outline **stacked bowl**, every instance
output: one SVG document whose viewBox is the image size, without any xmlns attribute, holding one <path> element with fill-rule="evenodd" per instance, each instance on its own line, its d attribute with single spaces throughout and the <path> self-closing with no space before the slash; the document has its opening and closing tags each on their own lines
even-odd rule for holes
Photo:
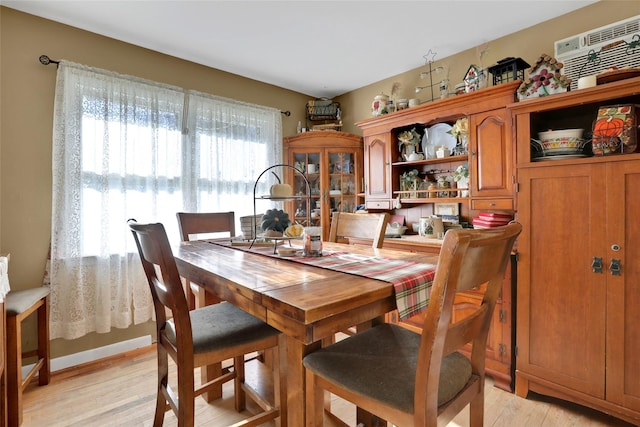
<svg viewBox="0 0 640 427">
<path fill-rule="evenodd" d="M 262 214 L 251 216 L 246 216 L 240 217 L 241 230 L 244 238 L 249 240 L 254 238 L 261 229 Z M 253 231 L 252 229 L 255 224 L 255 228 Z"/>
</svg>

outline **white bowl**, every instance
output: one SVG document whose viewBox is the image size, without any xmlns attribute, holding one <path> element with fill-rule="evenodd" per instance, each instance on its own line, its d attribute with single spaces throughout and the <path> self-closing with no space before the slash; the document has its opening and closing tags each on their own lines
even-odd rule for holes
<svg viewBox="0 0 640 427">
<path fill-rule="evenodd" d="M 541 132 L 538 135 L 540 140 L 534 140 L 540 147 L 543 152 L 548 154 L 553 153 L 560 153 L 577 152 L 581 151 L 586 141 L 582 137 L 583 129 L 566 129 L 562 130 Z"/>
<path fill-rule="evenodd" d="M 566 129 L 564 130 L 551 130 L 543 132 L 539 132 L 538 136 L 541 141 L 549 140 L 570 139 L 581 139 L 583 134 L 584 129 Z"/>
</svg>

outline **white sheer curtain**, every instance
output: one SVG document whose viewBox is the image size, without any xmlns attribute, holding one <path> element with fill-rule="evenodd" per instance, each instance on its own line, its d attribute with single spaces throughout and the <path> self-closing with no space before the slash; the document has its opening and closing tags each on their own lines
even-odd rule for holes
<svg viewBox="0 0 640 427">
<path fill-rule="evenodd" d="M 252 182 L 261 170 L 281 160 L 281 120 L 278 110 L 241 104 L 196 93 L 191 96 L 189 125 L 195 130 L 191 135 L 183 135 L 186 98 L 182 89 L 62 61 L 59 65 L 54 109 L 52 239 L 49 277 L 51 289 L 50 338 L 73 339 L 94 331 L 101 333 L 150 320 L 153 315 L 152 301 L 131 233 L 126 225 L 127 218 L 135 218 L 142 222 L 163 222 L 172 241 L 178 241 L 176 211 L 237 210 L 251 205 Z M 241 167 L 236 159 L 246 149 L 252 151 L 245 156 L 249 163 Z"/>
<path fill-rule="evenodd" d="M 190 91 L 188 98 L 188 141 L 184 156 L 186 168 L 190 173 L 184 181 L 185 206 L 188 211 L 235 211 L 237 220 L 240 216 L 253 214 L 252 194 L 255 180 L 264 169 L 282 161 L 282 144 L 273 144 L 274 138 L 278 141 L 282 141 L 281 119 L 279 110 L 254 105 L 198 92 Z M 260 194 L 268 194 L 269 185 L 275 182 L 275 177 L 269 176 L 259 182 Z"/>
</svg>

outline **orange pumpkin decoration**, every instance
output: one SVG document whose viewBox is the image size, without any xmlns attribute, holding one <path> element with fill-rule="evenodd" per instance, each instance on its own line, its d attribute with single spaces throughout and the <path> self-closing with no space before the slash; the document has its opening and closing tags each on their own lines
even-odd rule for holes
<svg viewBox="0 0 640 427">
<path fill-rule="evenodd" d="M 615 117 L 611 117 L 607 118 L 601 118 L 595 122 L 593 132 L 594 136 L 609 137 L 616 137 L 620 135 L 624 128 L 624 122 L 622 119 Z"/>
<path fill-rule="evenodd" d="M 638 136 L 640 119 L 640 105 L 630 104 L 622 104 L 624 105 L 601 106 L 598 110 L 597 118 L 593 125 L 593 134 L 592 149 L 594 155 L 624 154 L 636 152 L 638 146 L 637 141 Z"/>
</svg>

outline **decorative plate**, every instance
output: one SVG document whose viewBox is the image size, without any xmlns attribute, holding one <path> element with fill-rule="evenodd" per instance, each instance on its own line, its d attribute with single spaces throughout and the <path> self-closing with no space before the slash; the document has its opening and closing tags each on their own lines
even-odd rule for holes
<svg viewBox="0 0 640 427">
<path fill-rule="evenodd" d="M 456 138 L 448 132 L 452 129 L 452 126 L 446 123 L 438 123 L 425 130 L 426 142 L 423 137 L 423 151 L 429 154 L 428 158 L 434 158 L 436 147 L 444 146 L 452 152 L 455 149 L 457 142 Z"/>
</svg>

